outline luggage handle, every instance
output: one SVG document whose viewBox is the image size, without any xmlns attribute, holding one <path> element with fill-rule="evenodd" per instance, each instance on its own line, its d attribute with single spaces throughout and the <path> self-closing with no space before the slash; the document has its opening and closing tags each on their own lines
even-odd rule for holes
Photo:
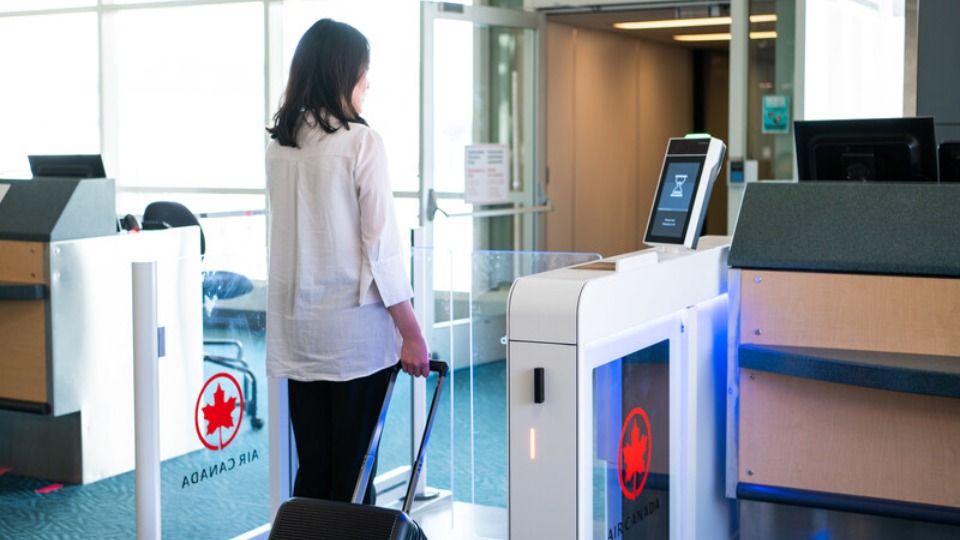
<svg viewBox="0 0 960 540">
<path fill-rule="evenodd" d="M 423 463 L 425 450 L 432 430 L 432 425 L 444 382 L 449 370 L 447 363 L 440 361 L 429 361 L 430 372 L 438 372 L 438 378 L 417 456 L 412 470 L 402 511 L 408 513 L 413 502 L 417 481 L 421 472 Z M 388 411 L 393 389 L 400 367 L 399 361 L 391 370 L 390 375 L 378 421 L 373 433 L 355 489 L 352 500 L 353 504 L 361 504 L 369 482 L 374 462 Z"/>
</svg>

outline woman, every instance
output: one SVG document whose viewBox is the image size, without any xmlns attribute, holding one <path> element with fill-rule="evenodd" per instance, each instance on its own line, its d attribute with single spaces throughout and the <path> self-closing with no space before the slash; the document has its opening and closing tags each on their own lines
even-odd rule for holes
<svg viewBox="0 0 960 540">
<path fill-rule="evenodd" d="M 364 36 L 352 26 L 323 18 L 306 31 L 295 50 L 283 99 L 268 131 L 273 139 L 268 147 L 266 165 L 270 223 L 270 250 L 267 317 L 267 375 L 288 378 L 289 408 L 300 462 L 293 495 L 350 502 L 391 371 L 399 356 L 403 370 L 414 377 L 429 375 L 428 351 L 410 302 L 412 293 L 396 221 L 383 141 L 360 115 L 368 86 L 369 44 Z M 364 497 L 365 504 L 375 504 L 372 481 Z"/>
</svg>

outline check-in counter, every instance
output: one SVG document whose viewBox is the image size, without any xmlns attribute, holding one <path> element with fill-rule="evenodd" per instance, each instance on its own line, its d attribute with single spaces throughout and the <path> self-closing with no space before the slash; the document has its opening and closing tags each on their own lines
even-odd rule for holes
<svg viewBox="0 0 960 540">
<path fill-rule="evenodd" d="M 748 186 L 729 255 L 731 307 L 728 455 L 728 494 L 741 500 L 741 538 L 810 538 L 818 535 L 866 538 L 956 538 L 960 531 L 960 350 L 960 225 L 955 215 L 960 205 L 960 186 L 928 184 L 817 183 L 759 184 Z"/>
<path fill-rule="evenodd" d="M 16 474 L 72 483 L 86 483 L 131 470 L 134 464 L 132 294 L 132 261 L 157 261 L 158 321 L 164 329 L 165 353 L 159 362 L 160 388 L 161 456 L 167 458 L 200 448 L 194 425 L 194 405 L 203 383 L 199 231 L 195 228 L 117 233 L 113 179 L 47 179 L 0 181 L 0 466 Z"/>
</svg>

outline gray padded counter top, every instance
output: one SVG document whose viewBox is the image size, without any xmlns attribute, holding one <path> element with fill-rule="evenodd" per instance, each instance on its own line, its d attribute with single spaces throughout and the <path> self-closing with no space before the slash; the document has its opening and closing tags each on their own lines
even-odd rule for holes
<svg viewBox="0 0 960 540">
<path fill-rule="evenodd" d="M 0 180 L 0 240 L 10 240 L 48 242 L 112 235 L 117 233 L 115 194 L 115 183 L 113 179 L 101 178 L 93 179 L 41 178 L 30 180 Z"/>
<path fill-rule="evenodd" d="M 954 398 L 960 398 L 960 358 L 939 356 L 799 347 L 741 345 L 738 352 L 740 369 L 751 369 L 784 375 L 878 389 Z"/>
<path fill-rule="evenodd" d="M 727 264 L 735 268 L 923 276 L 960 277 L 960 185 L 916 183 L 912 184 L 823 182 L 779 183 L 759 183 L 747 184 Z"/>
</svg>

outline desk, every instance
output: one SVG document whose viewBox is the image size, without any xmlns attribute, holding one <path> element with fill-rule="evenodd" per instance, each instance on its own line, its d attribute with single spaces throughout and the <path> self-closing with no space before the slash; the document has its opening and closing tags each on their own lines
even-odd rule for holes
<svg viewBox="0 0 960 540">
<path fill-rule="evenodd" d="M 12 473 L 67 483 L 88 483 L 134 469 L 132 306 L 132 261 L 157 260 L 158 323 L 165 328 L 166 354 L 159 361 L 160 391 L 161 455 L 163 460 L 200 448 L 194 425 L 195 403 L 203 383 L 202 346 L 202 306 L 199 231 L 196 227 L 134 233 L 116 233 L 58 240 L 58 235 L 6 234 L 0 222 L 0 467 L 10 468 Z M 56 232 L 57 219 L 49 229 Z"/>
<path fill-rule="evenodd" d="M 960 257 L 955 248 L 960 228 L 953 215 L 960 202 L 960 188 L 933 184 L 824 183 L 749 185 L 730 252 L 731 310 L 727 492 L 741 499 L 741 538 L 770 538 L 787 529 L 807 538 L 817 535 L 844 536 L 849 530 L 864 538 L 956 538 L 960 528 L 960 484 L 953 480 L 960 474 L 960 339 L 955 322 L 960 299 Z"/>
</svg>

